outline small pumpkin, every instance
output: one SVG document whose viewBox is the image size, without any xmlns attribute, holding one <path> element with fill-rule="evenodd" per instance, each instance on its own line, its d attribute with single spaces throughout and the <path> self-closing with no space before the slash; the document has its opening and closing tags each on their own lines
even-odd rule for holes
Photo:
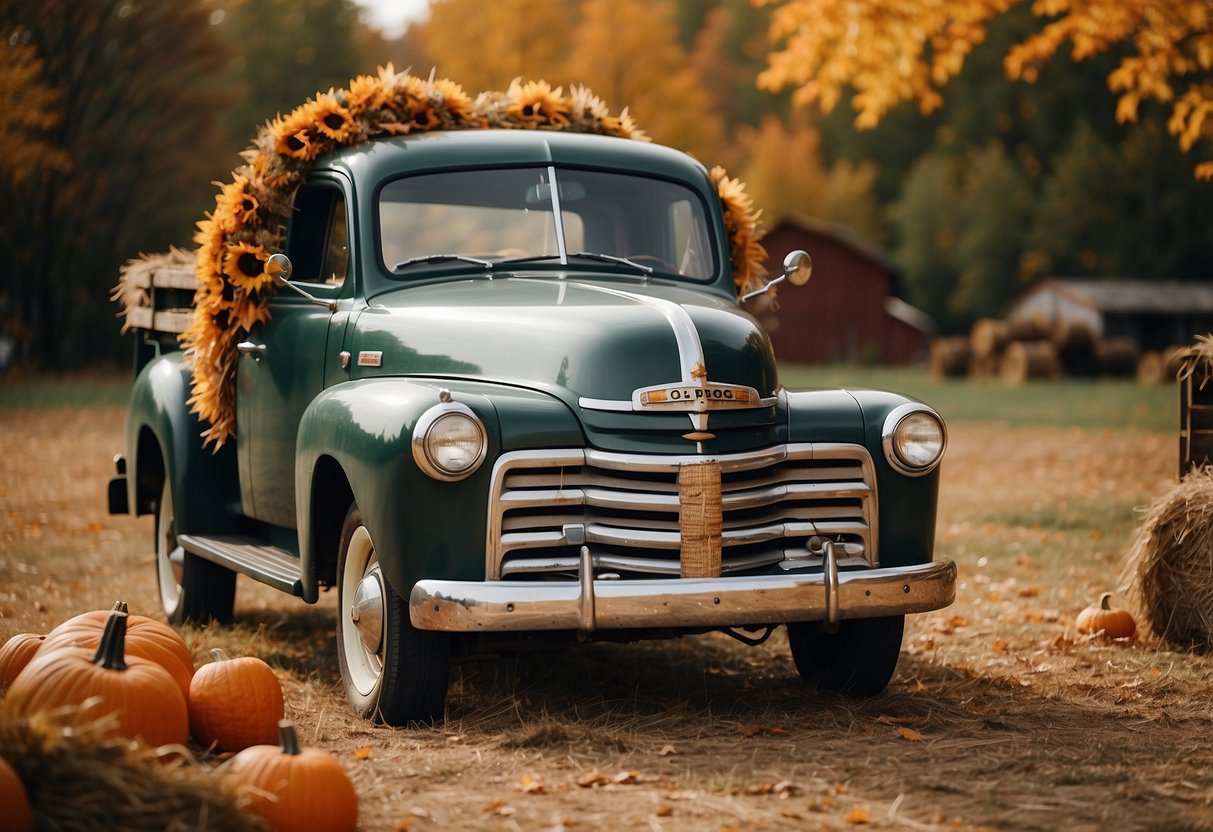
<svg viewBox="0 0 1213 832">
<path fill-rule="evenodd" d="M 188 738 L 188 715 L 186 701 L 177 683 L 162 666 L 149 659 L 124 655 L 127 613 L 113 611 L 109 618 L 95 653 L 87 648 L 68 646 L 46 652 L 40 651 L 10 686 L 3 703 L 3 715 L 15 718 L 26 718 L 42 712 L 71 725 L 98 722 L 113 715 L 112 734 L 130 739 L 141 738 L 147 745 L 184 744 Z"/>
<path fill-rule="evenodd" d="M 191 732 L 198 744 L 221 751 L 240 751 L 250 746 L 275 744 L 278 736 L 278 725 L 284 716 L 284 701 L 280 683 L 270 666 L 260 658 L 250 656 L 230 658 L 220 649 L 210 650 L 213 661 L 199 667 L 192 678 L 188 703 Z"/>
<path fill-rule="evenodd" d="M 192 653 L 180 635 L 165 623 L 140 615 L 128 613 L 126 630 L 125 651 L 127 655 L 148 659 L 161 665 L 176 681 L 184 697 L 188 698 L 192 676 L 194 671 Z M 112 610 L 96 610 L 77 615 L 55 627 L 46 636 L 38 655 L 44 654 L 64 646 L 77 645 L 94 651 L 98 646 Z M 113 609 L 127 613 L 125 602 L 119 601 Z"/>
<path fill-rule="evenodd" d="M 4 691 L 34 656 L 43 643 L 45 636 L 40 634 L 26 633 L 20 633 L 9 638 L 0 649 L 0 692 Z"/>
<path fill-rule="evenodd" d="M 1083 609 L 1076 618 L 1076 625 L 1079 632 L 1091 634 L 1102 632 L 1107 638 L 1115 639 L 1132 637 L 1136 630 L 1135 621 L 1131 613 L 1123 609 L 1112 608 L 1110 604 L 1111 593 L 1104 592 L 1098 602 Z"/>
<path fill-rule="evenodd" d="M 0 757 L 0 807 L 3 807 L 3 828 L 12 832 L 33 832 L 33 819 L 27 791 L 18 773 L 6 760 Z"/>
<path fill-rule="evenodd" d="M 224 765 L 231 782 L 236 784 L 236 802 L 245 810 L 260 817 L 272 832 L 340 832 L 356 829 L 358 817 L 357 794 L 347 774 L 337 759 L 323 749 L 301 748 L 293 722 L 284 719 L 279 722 L 279 745 L 254 745 L 237 753 Z"/>
</svg>

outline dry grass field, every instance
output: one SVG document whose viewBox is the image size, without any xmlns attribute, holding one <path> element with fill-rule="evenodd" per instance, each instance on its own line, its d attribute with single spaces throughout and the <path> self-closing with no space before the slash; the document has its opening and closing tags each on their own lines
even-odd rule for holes
<svg viewBox="0 0 1213 832">
<path fill-rule="evenodd" d="M 506 657 L 456 668 L 445 721 L 435 727 L 390 730 L 351 718 L 338 682 L 331 596 L 312 608 L 240 578 L 235 626 L 183 631 L 199 663 L 211 647 L 264 657 L 277 671 L 303 741 L 337 754 L 358 788 L 364 829 L 596 830 L 931 829 L 1081 829 L 1213 830 L 1213 658 L 1168 649 L 1146 637 L 1124 644 L 1078 634 L 1073 623 L 1079 610 L 1116 585 L 1140 509 L 1172 485 L 1176 466 L 1175 433 L 1123 428 L 1007 427 L 985 422 L 953 422 L 944 470 L 937 555 L 958 560 L 963 581 L 954 607 L 910 619 L 897 674 L 887 693 L 864 702 L 819 694 L 799 682 L 781 636 L 756 649 L 716 636 L 637 645 L 592 645 L 556 654 Z M 134 612 L 155 615 L 150 518 L 109 517 L 103 496 L 112 454 L 121 449 L 121 406 L 0 410 L 0 639 L 18 632 L 43 632 L 72 614 L 126 600 Z"/>
</svg>

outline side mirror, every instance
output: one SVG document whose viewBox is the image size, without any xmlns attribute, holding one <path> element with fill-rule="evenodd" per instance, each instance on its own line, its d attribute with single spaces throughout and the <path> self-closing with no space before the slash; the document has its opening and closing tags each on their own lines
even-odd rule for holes
<svg viewBox="0 0 1213 832">
<path fill-rule="evenodd" d="M 334 313 L 338 307 L 336 301 L 317 297 L 308 292 L 298 285 L 289 281 L 293 271 L 293 266 L 289 258 L 284 253 L 275 253 L 270 255 L 264 268 L 266 272 L 277 286 L 290 289 L 311 303 L 325 308 Z"/>
<path fill-rule="evenodd" d="M 777 284 L 786 281 L 795 286 L 801 286 L 807 283 L 811 276 L 812 268 L 812 262 L 808 253 L 802 250 L 794 250 L 785 257 L 783 265 L 783 273 L 759 289 L 747 293 L 739 298 L 739 302 L 745 302 L 751 298 L 768 292 Z"/>
</svg>

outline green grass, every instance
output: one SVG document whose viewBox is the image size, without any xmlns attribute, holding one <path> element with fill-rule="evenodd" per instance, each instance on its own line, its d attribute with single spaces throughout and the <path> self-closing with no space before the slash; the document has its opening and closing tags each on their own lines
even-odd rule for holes
<svg viewBox="0 0 1213 832">
<path fill-rule="evenodd" d="M 846 386 L 885 389 L 905 394 L 931 404 L 949 421 L 998 422 L 1016 425 L 1045 425 L 1091 429 L 1111 428 L 1165 431 L 1178 431 L 1178 392 L 1174 384 L 1148 388 L 1131 381 L 1070 380 L 1055 382 L 1033 382 L 1017 388 L 986 380 L 938 380 L 921 369 L 880 368 L 839 365 L 813 367 L 781 366 L 781 381 L 791 389 Z M 38 378 L 0 383 L 0 410 L 124 405 L 133 379 L 125 372 L 112 373 Z"/>
<path fill-rule="evenodd" d="M 845 386 L 884 389 L 911 396 L 933 405 L 947 421 L 995 422 L 1017 425 L 1043 425 L 1092 429 L 1110 428 L 1155 431 L 1179 431 L 1179 393 L 1176 385 L 1145 387 L 1132 380 L 1067 380 L 1052 382 L 1032 382 L 1015 388 L 994 380 L 936 379 L 920 368 L 883 368 L 835 365 L 815 367 L 789 365 L 780 367 L 781 382 L 790 389 Z"/>
<path fill-rule="evenodd" d="M 19 380 L 0 380 L 0 410 L 41 410 L 64 407 L 78 408 L 123 405 L 127 402 L 133 379 L 130 372 L 114 371 L 65 376 L 50 376 Z"/>
</svg>

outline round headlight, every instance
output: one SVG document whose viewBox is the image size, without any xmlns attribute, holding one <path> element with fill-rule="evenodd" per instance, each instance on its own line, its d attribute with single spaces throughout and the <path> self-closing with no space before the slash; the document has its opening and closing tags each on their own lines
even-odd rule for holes
<svg viewBox="0 0 1213 832">
<path fill-rule="evenodd" d="M 890 464 L 899 471 L 910 476 L 919 476 L 927 474 L 937 466 L 946 446 L 946 431 L 941 418 L 927 406 L 915 403 L 903 405 L 893 410 L 886 418 L 882 435 L 885 454 Z"/>
<path fill-rule="evenodd" d="M 460 480 L 472 474 L 484 460 L 487 450 L 487 436 L 484 426 L 475 413 L 464 405 L 454 402 L 443 402 L 422 414 L 414 431 L 412 445 L 414 458 L 420 468 L 428 475 L 436 479 L 451 481 Z"/>
</svg>

